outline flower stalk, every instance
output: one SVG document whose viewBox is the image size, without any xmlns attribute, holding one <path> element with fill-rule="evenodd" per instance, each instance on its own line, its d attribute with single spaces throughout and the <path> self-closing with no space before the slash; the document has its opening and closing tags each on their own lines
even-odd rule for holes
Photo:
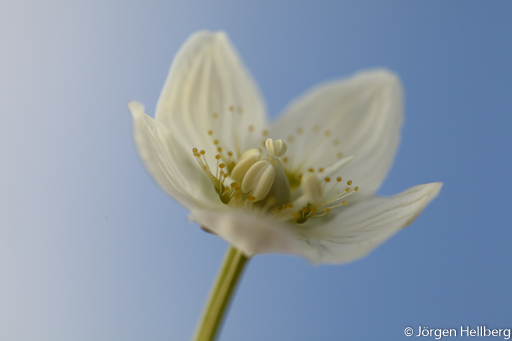
<svg viewBox="0 0 512 341">
<path fill-rule="evenodd" d="M 231 299 L 236 289 L 237 284 L 249 259 L 239 250 L 230 245 L 227 251 L 214 284 L 210 292 L 209 296 L 197 325 L 192 341 L 211 341 L 215 340 L 220 328 Z"/>
</svg>

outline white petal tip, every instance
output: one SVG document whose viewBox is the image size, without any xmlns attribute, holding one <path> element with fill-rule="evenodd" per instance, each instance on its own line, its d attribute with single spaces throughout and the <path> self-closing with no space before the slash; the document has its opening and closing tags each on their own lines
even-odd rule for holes
<svg viewBox="0 0 512 341">
<path fill-rule="evenodd" d="M 131 101 L 127 103 L 127 106 L 130 111 L 132 114 L 133 115 L 139 114 L 144 112 L 145 109 L 143 104 L 137 101 Z"/>
</svg>

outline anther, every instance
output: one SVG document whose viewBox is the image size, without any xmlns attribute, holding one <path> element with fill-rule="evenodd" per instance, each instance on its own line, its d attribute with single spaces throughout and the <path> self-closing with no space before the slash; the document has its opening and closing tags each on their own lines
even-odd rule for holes
<svg viewBox="0 0 512 341">
<path fill-rule="evenodd" d="M 246 193 L 251 192 L 251 190 L 256 202 L 266 197 L 270 190 L 274 181 L 275 175 L 275 171 L 273 166 L 267 161 L 258 161 L 251 166 L 243 178 L 242 185 L 242 191 Z"/>
<path fill-rule="evenodd" d="M 301 188 L 305 195 L 309 203 L 314 203 L 320 199 L 323 194 L 323 190 L 322 186 L 320 182 L 315 175 L 310 173 L 305 173 L 301 181 Z"/>
<path fill-rule="evenodd" d="M 243 153 L 235 167 L 233 169 L 231 173 L 232 178 L 239 183 L 241 183 L 244 177 L 248 171 L 256 162 L 260 160 L 261 156 L 261 152 L 257 149 L 250 149 Z"/>
<path fill-rule="evenodd" d="M 347 181 L 347 183 L 349 186 L 352 185 L 352 180 L 348 180 L 350 181 Z"/>
</svg>

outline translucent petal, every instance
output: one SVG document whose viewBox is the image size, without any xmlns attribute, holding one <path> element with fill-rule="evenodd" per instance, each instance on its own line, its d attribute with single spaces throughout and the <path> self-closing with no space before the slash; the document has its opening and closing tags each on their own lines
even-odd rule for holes
<svg viewBox="0 0 512 341">
<path fill-rule="evenodd" d="M 342 176 L 346 179 L 351 179 L 361 187 L 359 198 L 372 194 L 379 188 L 391 165 L 399 142 L 402 123 L 402 93 L 399 79 L 391 72 L 384 70 L 378 70 L 358 73 L 349 79 L 331 82 L 315 88 L 291 104 L 282 117 L 270 130 L 272 138 L 292 138 L 293 143 L 288 140 L 287 156 L 304 172 L 310 167 L 317 168 L 321 167 L 326 168 L 344 156 L 357 155 L 355 159 L 343 169 Z"/>
<path fill-rule="evenodd" d="M 339 214 L 317 226 L 305 226 L 301 229 L 295 229 L 309 249 L 304 255 L 311 255 L 311 250 L 315 250 L 314 255 L 309 257 L 313 262 L 332 263 L 345 263 L 362 257 L 371 251 L 390 237 L 396 232 L 412 223 L 419 215 L 430 201 L 437 197 L 443 183 L 431 183 L 413 187 L 401 193 L 391 197 L 374 197 L 343 208 Z M 311 218 L 309 222 L 313 223 Z"/>
<path fill-rule="evenodd" d="M 239 153 L 255 145 L 255 135 L 260 133 L 264 126 L 265 114 L 264 104 L 258 88 L 225 33 L 199 32 L 190 37 L 184 44 L 175 58 L 157 105 L 156 120 L 168 128 L 181 142 L 187 148 L 206 149 L 208 161 L 214 161 L 213 157 L 216 153 L 213 138 L 218 139 L 222 148 Z M 212 137 L 207 133 L 212 130 Z M 253 132 L 249 133 L 250 128 Z"/>
<path fill-rule="evenodd" d="M 331 263 L 345 263 L 359 258 L 365 255 L 382 243 L 398 230 L 407 226 L 415 220 L 428 203 L 436 197 L 442 185 L 441 183 L 432 183 L 413 187 L 399 194 L 389 198 L 375 197 L 348 208 L 324 224 L 315 226 L 312 219 L 300 227 L 276 222 L 269 217 L 241 211 L 226 211 L 222 212 L 202 211 L 192 212 L 191 218 L 215 233 L 244 252 L 248 256 L 267 253 L 284 253 L 302 256 L 314 262 Z"/>
<path fill-rule="evenodd" d="M 200 209 L 217 209 L 221 203 L 213 188 L 201 171 L 193 157 L 191 152 L 187 153 L 180 144 L 167 129 L 144 113 L 142 105 L 136 102 L 130 102 L 128 106 L 134 118 L 134 138 L 139 155 L 151 175 L 163 190 L 191 210 Z"/>
<path fill-rule="evenodd" d="M 304 246 L 304 244 L 293 231 L 291 227 L 277 222 L 266 216 L 240 211 L 226 211 L 222 212 L 206 211 L 196 211 L 191 214 L 190 219 L 197 221 L 202 226 L 204 226 L 244 252 L 247 256 L 252 256 L 256 254 L 275 253 L 285 253 L 301 255 L 305 256 L 309 258 L 314 256 L 314 250 Z"/>
</svg>

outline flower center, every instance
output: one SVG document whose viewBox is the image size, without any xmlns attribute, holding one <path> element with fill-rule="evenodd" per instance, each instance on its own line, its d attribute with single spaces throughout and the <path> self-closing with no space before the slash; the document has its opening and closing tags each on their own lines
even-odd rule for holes
<svg viewBox="0 0 512 341">
<path fill-rule="evenodd" d="M 212 170 L 208 164 L 205 150 L 199 150 L 193 147 L 193 154 L 202 169 L 214 187 L 222 203 L 233 208 L 243 208 L 267 214 L 272 214 L 275 219 L 281 221 L 292 221 L 299 224 L 305 223 L 308 219 L 325 216 L 334 209 L 347 204 L 346 197 L 358 191 L 358 186 L 352 187 L 352 181 L 348 180 L 344 186 L 341 176 L 333 180 L 328 176 L 318 179 L 325 169 L 319 166 L 317 174 L 312 167 L 306 172 L 301 174 L 297 167 L 283 167 L 283 163 L 288 165 L 293 162 L 285 155 L 287 151 L 287 144 L 280 139 L 276 140 L 269 138 L 264 142 L 265 150 L 254 148 L 243 151 L 238 142 L 238 136 L 234 136 L 236 153 L 224 150 L 217 139 L 213 140 L 217 154 L 215 155 L 216 167 Z M 249 134 L 253 131 L 253 127 L 249 125 Z M 213 131 L 209 129 L 208 134 L 213 137 Z M 269 132 L 263 131 L 264 137 Z"/>
</svg>

